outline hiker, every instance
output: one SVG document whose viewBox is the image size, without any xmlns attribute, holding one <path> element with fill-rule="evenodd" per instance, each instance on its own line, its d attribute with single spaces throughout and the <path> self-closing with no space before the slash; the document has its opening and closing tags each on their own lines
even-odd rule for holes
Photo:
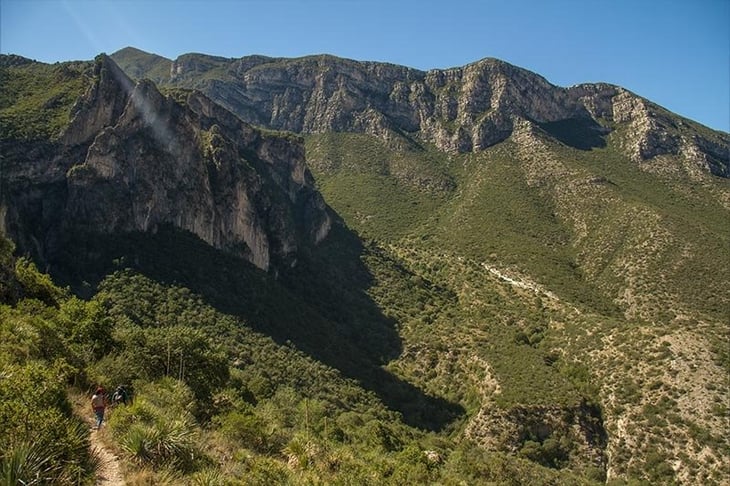
<svg viewBox="0 0 730 486">
<path fill-rule="evenodd" d="M 106 401 L 105 392 L 102 387 L 98 387 L 91 400 L 91 405 L 93 410 L 96 417 L 96 428 L 98 431 L 101 427 L 104 417 L 104 413 L 106 405 Z"/>
<path fill-rule="evenodd" d="M 122 404 L 126 405 L 129 397 L 126 388 L 121 384 L 116 387 L 114 394 L 112 396 L 112 404 L 115 405 Z"/>
</svg>

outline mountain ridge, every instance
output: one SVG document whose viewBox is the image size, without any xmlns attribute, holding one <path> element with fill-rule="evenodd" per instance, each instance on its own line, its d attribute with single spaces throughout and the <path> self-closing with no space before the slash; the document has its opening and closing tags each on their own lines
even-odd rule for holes
<svg viewBox="0 0 730 486">
<path fill-rule="evenodd" d="M 321 133 L 329 131 L 350 131 L 371 133 L 400 147 L 429 140 L 441 149 L 456 152 L 479 151 L 506 139 L 520 118 L 541 124 L 550 131 L 558 124 L 569 125 L 585 134 L 593 132 L 594 143 L 602 143 L 601 138 L 613 129 L 611 123 L 628 124 L 633 132 L 626 149 L 638 163 L 665 154 L 685 154 L 706 170 L 723 177 L 730 177 L 730 156 L 724 148 L 730 143 L 728 134 L 704 128 L 690 121 L 676 122 L 668 111 L 623 88 L 605 83 L 585 83 L 564 88 L 553 85 L 539 75 L 494 58 L 486 58 L 460 67 L 422 71 L 394 64 L 356 61 L 324 55 L 289 59 L 254 56 L 233 59 L 186 53 L 172 62 L 168 79 L 158 79 L 161 84 L 199 89 L 246 121 L 269 128 L 304 133 Z M 135 65 L 126 49 L 110 55 L 123 67 Z M 570 145 L 576 138 L 563 137 L 561 141 Z"/>
</svg>

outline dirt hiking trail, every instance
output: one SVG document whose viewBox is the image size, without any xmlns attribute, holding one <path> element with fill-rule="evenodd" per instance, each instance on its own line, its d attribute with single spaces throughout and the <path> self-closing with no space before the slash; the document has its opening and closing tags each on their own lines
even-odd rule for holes
<svg viewBox="0 0 730 486">
<path fill-rule="evenodd" d="M 97 476 L 95 484 L 98 486 L 124 486 L 125 482 L 121 474 L 119 460 L 117 456 L 105 446 L 101 439 L 97 430 L 92 430 L 90 436 L 90 449 L 100 457 L 100 466 L 97 472 Z"/>
<path fill-rule="evenodd" d="M 90 397 L 74 391 L 70 391 L 68 395 L 75 413 L 79 417 L 91 428 L 89 439 L 90 443 L 90 452 L 99 457 L 99 467 L 96 473 L 96 479 L 94 484 L 97 486 L 124 486 L 126 483 L 121 472 L 120 461 L 116 454 L 104 443 L 104 438 L 108 439 L 108 435 L 105 433 L 106 421 L 105 420 L 101 431 L 95 430 L 95 418 L 92 414 L 89 403 Z M 109 410 L 107 408 L 107 419 Z"/>
</svg>

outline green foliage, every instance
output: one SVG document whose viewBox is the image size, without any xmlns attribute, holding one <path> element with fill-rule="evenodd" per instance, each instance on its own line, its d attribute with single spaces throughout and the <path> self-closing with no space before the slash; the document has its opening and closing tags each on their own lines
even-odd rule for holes
<svg viewBox="0 0 730 486">
<path fill-rule="evenodd" d="M 576 248 L 591 255 L 591 261 L 580 261 L 587 271 L 600 273 L 596 282 L 603 288 L 614 288 L 619 285 L 618 276 L 609 271 L 611 259 L 624 258 L 638 245 L 647 241 L 647 231 L 653 231 L 657 236 L 651 241 L 659 246 L 650 253 L 642 271 L 643 284 L 640 292 L 653 304 L 646 314 L 664 322 L 674 317 L 667 313 L 667 307 L 677 307 L 681 304 L 716 319 L 726 317 L 727 302 L 719 285 L 730 273 L 730 229 L 727 224 L 728 212 L 720 201 L 730 186 L 727 179 L 713 177 L 701 182 L 688 183 L 686 178 L 668 169 L 676 161 L 656 160 L 644 169 L 622 154 L 618 145 L 623 134 L 619 131 L 613 134 L 607 147 L 578 154 L 564 149 L 555 149 L 562 162 L 572 169 L 588 170 L 606 184 L 612 198 L 601 198 L 581 210 L 588 211 L 591 237 Z M 706 278 L 707 275 L 724 275 L 723 279 Z M 668 166 L 666 175 L 661 173 L 663 163 Z M 633 214 L 633 221 L 625 219 L 627 214 Z"/>
<path fill-rule="evenodd" d="M 181 471 L 190 471 L 204 464 L 204 456 L 198 446 L 200 432 L 191 410 L 194 406 L 193 394 L 189 388 L 174 379 L 166 378 L 158 382 L 145 383 L 138 388 L 134 401 L 131 405 L 117 407 L 109 420 L 109 425 L 124 451 L 137 463 L 156 467 L 164 466 Z"/>
<path fill-rule="evenodd" d="M 471 484 L 500 484 L 517 486 L 526 484 L 545 485 L 557 484 L 566 485 L 590 485 L 599 483 L 578 475 L 564 472 L 560 473 L 554 470 L 542 468 L 531 461 L 524 459 L 515 459 L 501 453 L 488 453 L 465 440 L 453 453 L 445 467 L 459 471 L 467 471 L 466 480 Z"/>
<path fill-rule="evenodd" d="M 528 440 L 524 442 L 519 452 L 520 455 L 526 458 L 545 466 L 558 469 L 566 465 L 570 455 L 570 451 L 573 445 L 569 438 L 565 436 L 559 437 L 553 437 L 551 436 L 541 443 L 533 440 Z"/>
<path fill-rule="evenodd" d="M 67 383 L 83 379 L 83 366 L 94 359 L 93 353 L 85 356 L 85 351 L 96 343 L 105 341 L 105 330 L 94 326 L 100 310 L 93 305 L 68 296 L 68 292 L 55 286 L 48 275 L 40 274 L 34 265 L 25 259 L 14 261 L 8 250 L 0 264 L 18 290 L 10 305 L 0 304 L 0 422 L 0 466 L 3 480 L 9 485 L 23 481 L 27 484 L 77 484 L 86 480 L 99 464 L 89 450 L 88 427 L 73 415 L 66 394 Z"/>
<path fill-rule="evenodd" d="M 54 285 L 49 275 L 40 273 L 34 263 L 25 258 L 21 258 L 16 261 L 15 268 L 15 277 L 22 289 L 25 296 L 29 298 L 35 298 L 50 306 L 57 306 L 61 298 L 67 296 L 66 292 Z"/>
<path fill-rule="evenodd" d="M 433 149 L 396 149 L 389 147 L 377 138 L 360 134 L 330 134 L 310 135 L 305 138 L 308 162 L 317 179 L 319 189 L 327 200 L 335 203 L 337 211 L 349 225 L 368 237 L 392 239 L 400 237 L 411 231 L 441 205 L 453 189 L 454 183 L 446 168 L 447 161 L 445 155 Z"/>
<path fill-rule="evenodd" d="M 88 429 L 76 417 L 71 417 L 70 406 L 66 399 L 64 372 L 61 363 L 49 368 L 37 361 L 23 366 L 3 364 L 0 371 L 0 422 L 3 426 L 3 433 L 0 437 L 0 464 L 3 479 L 14 485 L 18 481 L 27 481 L 31 484 L 70 484 L 92 472 L 93 462 L 88 450 Z"/>
<path fill-rule="evenodd" d="M 69 478 L 62 478 L 63 470 L 53 461 L 54 457 L 48 454 L 43 444 L 35 443 L 17 443 L 0 457 L 0 479 L 5 485 L 28 484 L 47 484 L 56 481 L 70 483 Z"/>
<path fill-rule="evenodd" d="M 33 140 L 37 139 L 56 140 L 70 121 L 72 106 L 90 83 L 92 63 L 72 62 L 50 65 L 35 62 L 17 66 L 0 68 L 0 135 L 0 140 Z"/>
<path fill-rule="evenodd" d="M 306 137 L 308 159 L 320 189 L 327 200 L 349 225 L 365 237 L 394 242 L 406 237 L 407 244 L 439 251 L 447 250 L 482 261 L 496 260 L 505 265 L 516 265 L 574 301 L 612 314 L 616 308 L 587 281 L 576 263 L 576 256 L 571 247 L 572 230 L 558 217 L 554 202 L 547 191 L 534 190 L 525 180 L 523 169 L 514 162 L 514 154 L 509 147 L 499 146 L 477 155 L 447 156 L 430 148 L 416 150 L 392 148 L 371 136 L 351 134 L 329 134 Z"/>
<path fill-rule="evenodd" d="M 94 361 L 110 349 L 111 339 L 109 322 L 104 318 L 102 310 L 97 303 L 84 302 L 75 297 L 69 297 L 67 291 L 60 289 L 53 284 L 48 276 L 39 273 L 33 264 L 24 259 L 19 259 L 16 264 L 15 277 L 20 289 L 20 295 L 27 297 L 18 302 L 14 308 L 0 305 L 0 314 L 3 318 L 0 324 L 0 334 L 3 338 L 0 354 L 7 362 L 25 362 L 36 359 L 43 359 L 49 361 L 59 360 L 69 369 L 66 373 L 80 373 L 84 366 Z M 75 375 L 80 378 L 81 374 Z"/>
<path fill-rule="evenodd" d="M 650 452 L 646 457 L 646 471 L 652 483 L 661 484 L 676 484 L 673 467 L 668 463 L 668 458 L 664 457 L 659 452 Z"/>
<path fill-rule="evenodd" d="M 268 437 L 267 428 L 267 422 L 260 418 L 250 409 L 244 409 L 242 410 L 233 410 L 215 418 L 215 422 L 220 433 L 228 440 L 234 442 L 239 443 L 244 447 L 265 453 L 268 449 L 267 444 Z"/>
<path fill-rule="evenodd" d="M 152 427 L 134 424 L 125 432 L 120 442 L 122 448 L 129 453 L 133 460 L 155 466 L 167 466 L 184 470 L 194 448 L 194 442 L 193 431 L 190 425 L 184 422 L 176 421 L 163 421 Z"/>
<path fill-rule="evenodd" d="M 224 475 L 220 470 L 213 468 L 199 471 L 191 475 L 190 480 L 190 484 L 194 486 L 223 486 L 227 484 L 227 481 Z"/>
<path fill-rule="evenodd" d="M 0 234 L 0 303 L 14 303 L 18 298 L 18 288 L 17 280 L 15 276 L 13 254 L 15 247 L 11 240 Z"/>
<path fill-rule="evenodd" d="M 559 371 L 570 380 L 570 381 L 587 401 L 591 404 L 596 405 L 600 404 L 600 390 L 597 381 L 586 366 L 579 363 L 560 362 Z"/>
<path fill-rule="evenodd" d="M 120 362 L 127 363 L 127 378 L 124 382 L 136 379 L 154 380 L 166 376 L 176 377 L 189 385 L 194 391 L 198 399 L 203 400 L 210 398 L 213 390 L 225 383 L 228 377 L 228 367 L 225 355 L 215 349 L 210 340 L 202 331 L 186 326 L 174 326 L 163 328 L 143 328 L 136 326 L 126 326 L 115 329 L 114 339 L 118 345 L 118 350 L 108 356 L 113 361 L 118 353 Z"/>
<path fill-rule="evenodd" d="M 228 353 L 239 367 L 230 376 L 229 387 L 215 395 L 213 410 L 218 411 L 210 422 L 227 449 L 246 451 L 247 459 L 237 468 L 227 469 L 230 476 L 256 482 L 289 477 L 288 467 L 279 459 L 282 455 L 310 478 L 328 482 L 342 480 L 397 484 L 406 480 L 439 478 L 439 465 L 425 462 L 422 450 L 414 441 L 423 435 L 404 426 L 374 398 L 349 381 L 288 346 L 281 346 L 237 323 L 235 319 L 213 311 L 194 295 L 173 286 L 166 287 L 134 274 L 123 272 L 110 277 L 103 286 L 104 298 L 114 303 L 109 309 L 120 322 L 136 321 L 143 326 L 150 322 L 170 323 L 174 315 L 177 323 L 186 316 L 194 316 L 208 332 L 216 332 L 229 347 Z M 151 464 L 149 443 L 155 435 L 151 429 L 159 419 L 161 405 L 151 403 L 151 397 L 165 395 L 158 391 L 152 395 L 141 390 L 134 404 L 114 411 L 110 423 L 114 436 L 135 430 L 127 439 L 130 452 L 142 463 Z M 162 399 L 160 403 L 177 403 L 180 399 Z M 262 382 L 275 384 L 273 388 L 261 386 Z M 183 407 L 189 413 L 196 411 Z"/>
<path fill-rule="evenodd" d="M 186 105 L 189 96 L 193 91 L 188 89 L 167 87 L 165 88 L 161 88 L 160 92 L 167 97 L 172 99 L 181 105 Z"/>
<path fill-rule="evenodd" d="M 64 330 L 64 334 L 71 354 L 75 357 L 78 366 L 88 366 L 112 350 L 113 345 L 112 336 L 113 323 L 98 300 L 84 301 L 76 297 L 71 297 L 64 300 L 60 305 L 57 321 L 60 328 Z"/>
</svg>

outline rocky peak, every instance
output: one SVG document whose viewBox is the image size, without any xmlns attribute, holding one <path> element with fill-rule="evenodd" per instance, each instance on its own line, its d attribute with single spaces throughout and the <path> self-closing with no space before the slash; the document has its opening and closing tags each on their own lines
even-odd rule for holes
<svg viewBox="0 0 730 486">
<path fill-rule="evenodd" d="M 171 81 L 189 78 L 193 78 L 196 76 L 202 75 L 215 68 L 221 66 L 226 66 L 233 60 L 225 58 L 194 53 L 188 53 L 180 56 L 171 63 L 170 76 Z"/>
<path fill-rule="evenodd" d="M 68 145 L 76 145 L 88 143 L 105 127 L 112 125 L 119 117 L 125 108 L 134 85 L 131 79 L 106 54 L 101 54 L 95 59 L 92 83 L 72 108 L 72 117 L 71 122 L 63 137 L 63 142 Z"/>
<path fill-rule="evenodd" d="M 592 118 L 605 120 L 625 127 L 627 135 L 623 143 L 626 153 L 637 162 L 648 161 L 664 155 L 681 156 L 691 170 L 700 170 L 721 177 L 730 177 L 730 137 L 727 133 L 711 130 L 696 123 L 682 118 L 669 112 L 665 109 L 621 87 L 603 83 L 578 85 L 568 89 L 569 95 L 585 108 Z"/>
<path fill-rule="evenodd" d="M 36 61 L 25 57 L 13 54 L 0 54 L 0 67 L 9 67 L 20 66 L 29 64 L 36 63 Z"/>
<path fill-rule="evenodd" d="M 292 263 L 299 249 L 320 242 L 328 233 L 331 218 L 305 164 L 303 142 L 299 137 L 259 131 L 198 92 L 165 97 L 149 79 L 133 83 L 109 57 L 102 55 L 95 60 L 92 83 L 73 108 L 73 118 L 61 140 L 62 145 L 46 164 L 60 167 L 55 207 L 39 206 L 35 198 L 46 198 L 41 188 L 10 193 L 2 205 L 13 208 L 8 228 L 18 228 L 18 232 L 41 217 L 34 212 L 43 207 L 47 227 L 37 228 L 38 254 L 49 256 L 60 249 L 45 247 L 61 240 L 60 235 L 78 231 L 108 234 L 138 231 L 154 231 L 162 225 L 170 225 L 193 233 L 214 247 L 241 255 L 263 270 Z M 10 165 L 20 167 L 42 163 L 36 159 Z M 14 174 L 3 174 L 13 187 Z"/>
</svg>

